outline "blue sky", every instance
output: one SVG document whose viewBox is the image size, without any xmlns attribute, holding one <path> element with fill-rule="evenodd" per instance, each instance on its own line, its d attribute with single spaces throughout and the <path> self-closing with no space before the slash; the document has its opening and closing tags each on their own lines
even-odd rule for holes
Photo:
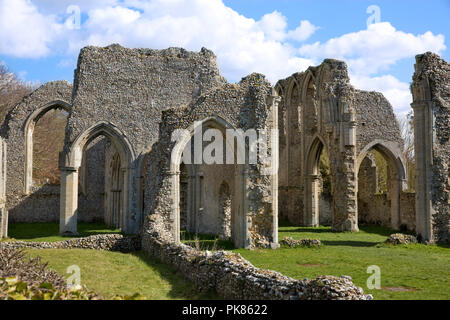
<svg viewBox="0 0 450 320">
<path fill-rule="evenodd" d="M 345 60 L 349 67 L 352 84 L 361 89 L 381 91 L 389 100 L 398 114 L 403 114 L 409 110 L 410 97 L 409 90 L 415 55 L 427 51 L 438 52 L 444 59 L 449 60 L 450 0 L 398 0 L 394 1 L 336 0 L 125 0 L 0 0 L 0 61 L 25 80 L 41 83 L 63 79 L 72 82 L 77 56 L 80 48 L 86 45 L 106 45 L 116 42 L 128 47 L 164 48 L 171 46 L 179 46 L 198 51 L 203 45 L 216 53 L 222 74 L 231 82 L 239 81 L 241 77 L 253 72 L 263 72 L 272 83 L 295 72 L 304 70 L 310 65 L 317 65 L 326 57 Z M 366 21 L 379 10 L 380 21 L 372 19 L 369 27 Z M 369 6 L 376 6 L 374 11 L 366 12 Z"/>
</svg>

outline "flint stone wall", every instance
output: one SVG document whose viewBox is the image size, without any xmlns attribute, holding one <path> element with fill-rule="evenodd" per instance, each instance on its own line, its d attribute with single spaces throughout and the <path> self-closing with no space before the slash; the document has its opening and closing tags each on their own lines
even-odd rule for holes
<svg viewBox="0 0 450 320">
<path fill-rule="evenodd" d="M 141 241 L 138 236 L 125 236 L 118 234 L 104 234 L 102 235 L 95 235 L 87 237 L 54 242 L 37 242 L 15 241 L 6 241 L 0 242 L 0 250 L 7 247 L 10 248 L 45 249 L 89 249 L 102 250 L 126 252 L 132 252 L 140 249 Z"/>
<path fill-rule="evenodd" d="M 116 44 L 104 48 L 91 46 L 83 48 L 80 53 L 74 81 L 72 111 L 69 117 L 66 131 L 64 152 L 60 159 L 61 167 L 70 168 L 76 164 L 69 163 L 69 154 L 73 153 L 72 147 L 75 139 L 101 123 L 110 128 L 113 127 L 117 135 L 116 139 L 127 144 L 125 152 L 130 161 L 127 165 L 127 179 L 123 187 L 127 191 L 125 203 L 126 209 L 121 210 L 126 214 L 124 224 L 124 231 L 132 233 L 137 232 L 141 226 L 142 216 L 140 198 L 142 190 L 139 182 L 144 158 L 158 138 L 162 110 L 169 108 L 178 108 L 183 105 L 187 105 L 207 91 L 225 83 L 224 78 L 220 76 L 216 63 L 216 57 L 212 52 L 204 48 L 199 52 L 190 52 L 180 48 L 171 48 L 163 50 L 139 49 L 128 49 Z"/>
<path fill-rule="evenodd" d="M 6 118 L 0 130 L 0 135 L 2 139 L 6 144 L 7 151 L 6 156 L 6 208 L 9 212 L 9 218 L 10 222 L 23 222 L 56 221 L 59 217 L 59 191 L 56 186 L 46 185 L 39 187 L 32 187 L 31 191 L 29 195 L 25 195 L 25 157 L 26 153 L 25 140 L 25 125 L 27 121 L 34 112 L 54 101 L 61 101 L 70 105 L 72 93 L 72 85 L 65 81 L 47 82 L 27 96 L 7 114 Z"/>
<path fill-rule="evenodd" d="M 86 164 L 85 168 L 84 187 L 80 182 L 78 201 L 79 205 L 78 210 L 78 221 L 83 222 L 105 222 L 105 158 L 107 138 L 102 137 L 98 137 L 86 148 L 85 155 Z M 59 218 L 59 210 L 58 212 L 58 220 Z"/>
<path fill-rule="evenodd" d="M 403 192 L 400 194 L 401 222 L 400 226 L 406 228 L 407 230 L 414 231 L 416 228 L 416 221 L 415 192 Z"/>
<path fill-rule="evenodd" d="M 66 144 L 72 141 L 81 133 L 99 121 L 107 121 L 112 123 L 120 129 L 127 137 L 137 154 L 148 149 L 156 139 L 158 134 L 158 127 L 161 117 L 161 111 L 170 107 L 174 108 L 190 103 L 208 90 L 226 82 L 220 75 L 216 63 L 216 57 L 212 52 L 204 48 L 199 52 L 191 52 L 181 48 L 170 48 L 163 50 L 141 49 L 129 49 L 115 44 L 107 47 L 85 47 L 80 51 L 74 82 L 73 112 L 69 118 L 66 136 Z"/>
<path fill-rule="evenodd" d="M 245 131 L 249 129 L 269 131 L 276 128 L 272 98 L 272 87 L 261 74 L 252 74 L 242 79 L 239 84 L 226 84 L 206 93 L 190 105 L 180 108 L 172 108 L 164 111 L 159 134 L 159 140 L 150 153 L 147 160 L 147 165 L 145 195 L 145 216 L 159 215 L 163 217 L 165 228 L 170 232 L 173 239 L 177 237 L 175 210 L 173 194 L 178 187 L 173 184 L 173 176 L 180 173 L 173 171 L 180 169 L 171 167 L 172 153 L 177 142 L 171 140 L 171 134 L 177 129 L 189 129 L 194 122 L 211 118 L 216 119 L 221 119 L 234 128 Z M 277 199 L 275 186 L 276 176 L 263 175 L 263 164 L 245 164 L 245 169 L 241 170 L 236 169 L 235 173 L 243 176 L 244 182 L 240 185 L 236 183 L 234 189 L 242 188 L 236 194 L 232 201 L 238 201 L 242 194 L 246 197 L 245 204 L 240 205 L 239 211 L 235 211 L 234 221 L 243 220 L 243 214 L 246 222 L 238 223 L 239 227 L 233 228 L 232 232 L 235 236 L 235 245 L 239 247 L 267 246 L 273 243 L 277 244 L 276 231 L 274 225 L 277 218 L 277 212 L 272 209 Z M 269 141 L 268 150 L 269 156 L 275 155 Z M 144 231 L 149 228 L 144 223 Z M 223 181 L 217 180 L 218 186 Z"/>
<path fill-rule="evenodd" d="M 146 229 L 142 236 L 142 249 L 148 254 L 173 267 L 179 271 L 201 291 L 215 290 L 223 299 L 254 300 L 322 300 L 330 299 L 337 300 L 368 300 L 373 298 L 369 295 L 365 295 L 362 289 L 355 286 L 349 278 L 345 276 L 339 278 L 331 276 L 321 276 L 312 280 L 296 280 L 274 271 L 257 268 L 238 254 L 225 251 L 210 252 L 197 250 L 184 244 L 176 244 L 167 240 L 168 235 L 157 219 L 151 219 L 150 223 L 151 227 Z"/>
<path fill-rule="evenodd" d="M 392 227 L 389 213 L 391 204 L 387 194 L 374 194 L 370 197 L 363 200 L 359 199 L 358 201 L 359 221 L 361 224 L 380 225 L 388 228 Z M 400 217 L 399 226 L 411 231 L 415 230 L 415 193 L 405 192 L 400 192 Z"/>
<path fill-rule="evenodd" d="M 392 152 L 396 158 L 403 145 L 399 127 L 392 107 L 381 93 L 358 90 L 351 85 L 345 62 L 327 58 L 321 65 L 309 68 L 304 72 L 294 74 L 288 78 L 279 81 L 275 87 L 282 99 L 279 109 L 280 149 L 280 171 L 279 175 L 280 195 L 279 211 L 281 217 L 288 218 L 293 224 L 316 225 L 321 219 L 321 212 L 324 208 L 323 203 L 319 203 L 319 219 L 311 219 L 309 212 L 313 211 L 311 203 L 314 187 L 310 187 L 316 173 L 305 171 L 312 166 L 310 152 L 318 152 L 320 148 L 314 149 L 314 141 L 320 138 L 320 143 L 326 150 L 330 160 L 333 201 L 332 206 L 334 218 L 333 229 L 338 230 L 357 231 L 357 201 L 355 196 L 358 188 L 357 173 L 359 162 L 371 148 L 380 143 L 394 149 Z"/>
<path fill-rule="evenodd" d="M 355 90 L 354 101 L 356 112 L 356 119 L 357 127 L 356 131 L 357 151 L 358 156 L 362 150 L 369 144 L 375 141 L 387 141 L 395 144 L 400 147 L 403 147 L 404 142 L 401 136 L 400 128 L 393 109 L 389 102 L 382 93 L 370 91 Z"/>
</svg>

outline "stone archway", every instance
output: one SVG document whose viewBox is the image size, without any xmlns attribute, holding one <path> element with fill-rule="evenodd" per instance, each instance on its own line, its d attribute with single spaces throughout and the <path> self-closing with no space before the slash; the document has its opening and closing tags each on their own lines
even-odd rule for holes
<svg viewBox="0 0 450 320">
<path fill-rule="evenodd" d="M 226 121 L 219 117 L 211 117 L 197 122 L 188 129 L 189 134 L 185 135 L 175 146 L 172 152 L 170 168 L 172 191 L 172 203 L 176 204 L 172 208 L 173 237 L 176 242 L 180 242 L 181 196 L 181 186 L 180 182 L 182 159 L 183 152 L 190 141 L 196 133 L 199 127 L 212 128 L 217 129 L 222 132 L 224 138 L 227 129 L 231 129 L 237 131 Z M 233 205 L 230 219 L 232 222 L 230 231 L 232 240 L 236 247 L 246 247 L 249 241 L 249 237 L 246 217 L 244 212 L 245 204 L 244 196 L 246 183 L 244 165 L 234 163 L 233 192 L 237 200 Z M 188 193 L 188 208 L 187 226 L 191 231 L 194 223 L 196 228 L 195 232 L 198 232 L 199 216 L 203 212 L 208 201 L 204 198 L 205 190 L 216 189 L 205 185 L 204 175 L 198 164 L 191 164 L 186 166 L 189 174 Z M 243 137 L 238 135 L 237 139 L 243 141 Z M 235 152 L 234 157 L 240 157 Z M 216 208 L 218 203 L 215 203 Z"/>
<path fill-rule="evenodd" d="M 315 227 L 319 226 L 319 180 L 319 166 L 320 156 L 325 145 L 322 139 L 318 136 L 316 136 L 308 149 L 305 166 L 304 184 L 305 188 L 304 195 L 304 225 L 308 227 Z"/>
<path fill-rule="evenodd" d="M 360 172 L 360 168 L 370 151 L 375 150 L 379 152 L 387 162 L 387 174 L 388 192 L 387 197 L 390 204 L 390 227 L 394 229 L 398 229 L 401 223 L 400 200 L 401 192 L 405 189 L 406 183 L 406 162 L 400 149 L 395 143 L 381 140 L 375 140 L 365 146 L 358 156 L 355 171 L 357 175 L 356 181 L 359 183 L 358 176 Z"/>
<path fill-rule="evenodd" d="M 132 195 L 131 192 L 131 167 L 135 158 L 133 148 L 124 134 L 114 125 L 108 122 L 99 122 L 88 129 L 78 136 L 70 146 L 67 146 L 60 157 L 64 162 L 59 164 L 62 173 L 61 184 L 60 223 L 60 234 L 77 234 L 78 188 L 78 172 L 81 164 L 84 146 L 87 145 L 96 138 L 103 135 L 109 139 L 117 152 L 116 174 L 117 190 L 120 190 L 120 196 L 117 202 L 120 203 L 120 208 L 115 208 L 122 214 L 120 225 L 121 229 L 126 232 L 131 228 L 128 224 L 130 223 L 130 204 Z"/>
<path fill-rule="evenodd" d="M 36 123 L 48 112 L 52 110 L 63 110 L 69 114 L 71 108 L 70 104 L 60 100 L 56 100 L 49 103 L 35 110 L 27 119 L 24 126 L 25 148 L 25 154 L 24 183 L 24 194 L 26 195 L 30 194 L 33 182 L 33 134 Z"/>
</svg>

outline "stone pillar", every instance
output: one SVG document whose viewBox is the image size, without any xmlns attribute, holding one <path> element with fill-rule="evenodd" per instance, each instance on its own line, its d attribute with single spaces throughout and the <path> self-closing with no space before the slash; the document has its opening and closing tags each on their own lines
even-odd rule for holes
<svg viewBox="0 0 450 320">
<path fill-rule="evenodd" d="M 187 200 L 186 227 L 186 231 L 191 233 L 195 231 L 196 219 L 195 220 L 196 206 L 196 198 L 195 200 L 196 194 L 195 192 L 196 188 L 196 177 L 195 173 L 192 173 L 188 175 L 188 181 Z M 193 164 L 192 166 L 192 170 L 195 170 Z"/>
<path fill-rule="evenodd" d="M 411 88 L 413 99 L 412 107 L 414 111 L 415 152 L 416 196 L 416 232 L 424 242 L 450 242 L 450 138 L 450 128 L 449 124 L 450 114 L 450 91 L 449 87 L 450 79 L 450 64 L 435 54 L 429 52 L 416 56 L 415 71 Z"/>
<path fill-rule="evenodd" d="M 357 174 L 355 170 L 356 166 L 356 116 L 352 105 L 348 101 L 342 100 L 339 103 L 341 108 L 344 112 L 342 116 L 344 121 L 340 123 L 339 127 L 340 135 L 340 148 L 338 153 L 334 155 L 330 155 L 330 162 L 336 165 L 331 164 L 332 176 L 333 198 L 333 216 L 332 229 L 336 231 L 351 231 L 355 232 L 359 231 L 358 227 L 357 208 L 357 183 L 356 178 Z M 329 147 L 330 153 L 333 153 L 333 148 Z"/>
<path fill-rule="evenodd" d="M 319 200 L 318 179 L 318 175 L 312 174 L 305 176 L 305 214 L 304 225 L 308 227 L 319 227 Z"/>
<path fill-rule="evenodd" d="M 414 126 L 415 148 L 415 166 L 416 176 L 415 180 L 416 194 L 416 233 L 421 236 L 423 241 L 433 241 L 432 217 L 435 212 L 432 203 L 431 193 L 433 156 L 432 155 L 433 116 L 431 106 L 431 101 L 416 101 L 411 104 L 414 111 Z"/>
<path fill-rule="evenodd" d="M 181 242 L 180 235 L 180 179 L 180 171 L 169 171 L 165 173 L 169 176 L 169 177 L 172 182 L 172 208 L 170 211 L 169 217 L 170 221 L 169 222 L 172 226 L 172 233 L 174 241 L 177 243 Z"/>
<path fill-rule="evenodd" d="M 0 208 L 0 239 L 8 237 L 8 212 L 5 207 L 1 207 L 3 208 Z"/>
<path fill-rule="evenodd" d="M 121 230 L 126 233 L 133 233 L 137 232 L 130 215 L 129 198 L 129 191 L 130 186 L 129 179 L 129 174 L 131 170 L 128 168 L 121 168 L 120 171 L 121 178 L 120 181 L 122 188 L 120 197 L 121 197 L 120 205 L 121 207 L 120 211 L 121 213 Z"/>
<path fill-rule="evenodd" d="M 61 168 L 61 182 L 60 205 L 60 235 L 74 235 L 78 234 L 77 230 L 78 192 L 78 169 L 69 168 Z"/>
<path fill-rule="evenodd" d="M 401 223 L 400 216 L 400 203 L 401 185 L 402 181 L 396 177 L 392 177 L 390 183 L 391 184 L 389 192 L 391 203 L 391 228 L 395 229 L 399 229 Z"/>
</svg>

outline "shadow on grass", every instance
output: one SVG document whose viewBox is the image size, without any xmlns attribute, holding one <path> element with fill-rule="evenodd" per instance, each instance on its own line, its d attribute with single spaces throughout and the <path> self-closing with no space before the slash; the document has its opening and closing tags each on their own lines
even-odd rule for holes
<svg viewBox="0 0 450 320">
<path fill-rule="evenodd" d="M 335 240 L 337 241 L 329 240 L 321 240 L 321 243 L 327 246 L 342 246 L 361 247 L 372 247 L 377 246 L 380 242 L 361 241 L 341 240 Z"/>
<path fill-rule="evenodd" d="M 312 227 L 299 227 L 295 229 L 285 229 L 282 227 L 280 227 L 279 232 L 299 233 L 331 233 L 335 232 L 331 230 L 331 227 L 316 227 L 318 228 Z M 291 228 L 296 226 L 290 226 Z"/>
<path fill-rule="evenodd" d="M 342 232 L 332 230 L 331 226 L 309 227 L 303 227 L 294 225 L 288 221 L 284 220 L 279 222 L 279 227 L 281 232 L 289 232 L 312 233 L 340 233 Z M 377 225 L 370 225 L 360 224 L 359 227 L 360 231 L 367 233 L 376 234 L 388 237 L 390 235 L 394 233 L 399 233 L 399 232 L 407 234 L 414 234 L 410 231 L 401 231 Z M 283 229 L 285 228 L 291 228 L 289 229 Z M 290 229 L 295 228 L 297 229 Z"/>
<path fill-rule="evenodd" d="M 193 299 L 206 300 L 219 300 L 220 298 L 215 291 L 212 291 L 200 293 L 197 291 L 193 283 L 188 280 L 178 271 L 174 268 L 164 263 L 153 257 L 151 257 L 143 251 L 137 251 L 130 254 L 138 258 L 158 273 L 159 276 L 167 281 L 171 284 L 171 289 L 168 294 L 171 298 L 176 299 L 195 300 Z"/>
<path fill-rule="evenodd" d="M 11 223 L 8 227 L 9 237 L 18 240 L 27 240 L 34 239 L 39 242 L 39 238 L 48 238 L 52 237 L 57 238 L 62 238 L 58 240 L 63 240 L 67 238 L 75 238 L 101 234 L 120 233 L 120 230 L 114 229 L 109 229 L 105 224 L 99 223 L 78 223 L 78 229 L 79 235 L 63 237 L 59 235 L 59 223 Z"/>
</svg>

